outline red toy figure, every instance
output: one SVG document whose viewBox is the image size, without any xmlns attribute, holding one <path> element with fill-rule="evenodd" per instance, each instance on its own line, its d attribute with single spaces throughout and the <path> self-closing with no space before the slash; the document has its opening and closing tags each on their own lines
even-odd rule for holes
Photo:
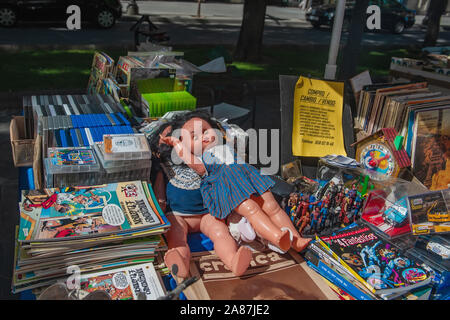
<svg viewBox="0 0 450 320">
<path fill-rule="evenodd" d="M 309 214 L 304 214 L 298 221 L 296 226 L 297 226 L 299 232 L 301 235 L 303 231 L 306 226 L 310 224 L 311 220 Z"/>
</svg>

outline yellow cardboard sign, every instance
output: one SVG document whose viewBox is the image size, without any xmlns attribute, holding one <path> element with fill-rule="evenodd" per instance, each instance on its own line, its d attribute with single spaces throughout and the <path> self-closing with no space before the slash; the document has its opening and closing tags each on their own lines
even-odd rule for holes
<svg viewBox="0 0 450 320">
<path fill-rule="evenodd" d="M 294 95 L 293 129 L 292 136 L 292 151 L 294 156 L 315 157 L 321 157 L 331 154 L 342 155 L 346 156 L 343 137 L 342 120 L 344 86 L 344 82 L 328 81 L 308 78 L 301 76 L 296 84 Z"/>
</svg>

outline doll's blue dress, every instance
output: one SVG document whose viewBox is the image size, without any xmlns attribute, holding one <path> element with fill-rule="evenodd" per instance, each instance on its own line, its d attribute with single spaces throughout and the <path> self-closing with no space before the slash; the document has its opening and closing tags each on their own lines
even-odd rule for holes
<svg viewBox="0 0 450 320">
<path fill-rule="evenodd" d="M 202 160 L 207 171 L 206 175 L 202 180 L 200 188 L 202 195 L 205 207 L 208 208 L 210 214 L 220 219 L 224 219 L 238 206 L 245 200 L 250 198 L 253 194 L 261 195 L 271 188 L 275 183 L 271 178 L 260 174 L 256 168 L 244 162 L 241 158 L 237 156 L 233 149 L 227 145 L 218 145 L 204 151 L 202 156 Z"/>
</svg>

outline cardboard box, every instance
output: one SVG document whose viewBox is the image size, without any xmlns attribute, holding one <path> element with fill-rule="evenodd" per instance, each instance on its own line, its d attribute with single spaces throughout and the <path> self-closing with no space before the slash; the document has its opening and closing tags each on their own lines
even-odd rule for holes
<svg viewBox="0 0 450 320">
<path fill-rule="evenodd" d="M 18 167 L 31 166 L 33 165 L 34 149 L 34 139 L 25 139 L 25 133 L 24 116 L 14 116 L 11 121 L 10 126 L 10 139 L 11 143 L 14 166 Z"/>
</svg>

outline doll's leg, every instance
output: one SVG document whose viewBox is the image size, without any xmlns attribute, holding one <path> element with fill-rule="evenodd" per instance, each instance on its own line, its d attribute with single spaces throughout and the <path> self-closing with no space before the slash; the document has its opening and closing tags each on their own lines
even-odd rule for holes
<svg viewBox="0 0 450 320">
<path fill-rule="evenodd" d="M 263 238 L 269 241 L 284 251 L 286 251 L 291 247 L 290 235 L 288 230 L 282 230 L 276 225 L 271 221 L 267 215 L 256 202 L 251 199 L 247 199 L 240 204 L 234 211 L 245 217 L 250 223 L 258 234 Z M 287 216 L 287 215 L 283 212 Z"/>
<path fill-rule="evenodd" d="M 203 216 L 200 225 L 200 231 L 210 238 L 214 245 L 214 249 L 217 255 L 224 263 L 236 276 L 240 276 L 247 270 L 252 258 L 252 254 L 250 249 L 243 246 L 238 249 L 237 243 L 231 235 L 227 226 L 224 221 L 217 219 L 209 214 Z"/>
<path fill-rule="evenodd" d="M 311 239 L 302 238 L 300 234 L 296 229 L 292 223 L 288 215 L 284 212 L 269 190 L 259 197 L 254 198 L 256 202 L 260 205 L 263 211 L 268 215 L 270 219 L 274 224 L 280 228 L 288 228 L 292 233 L 294 238 L 292 242 L 292 248 L 298 252 L 303 250 L 307 246 Z"/>
<path fill-rule="evenodd" d="M 172 267 L 175 263 L 178 267 L 178 277 L 186 278 L 189 274 L 190 258 L 190 251 L 189 247 L 187 243 L 188 225 L 181 216 L 172 215 L 167 215 L 167 217 L 172 226 L 169 229 L 166 234 L 166 238 L 168 243 L 168 250 L 164 257 L 165 264 L 171 271 Z"/>
</svg>

